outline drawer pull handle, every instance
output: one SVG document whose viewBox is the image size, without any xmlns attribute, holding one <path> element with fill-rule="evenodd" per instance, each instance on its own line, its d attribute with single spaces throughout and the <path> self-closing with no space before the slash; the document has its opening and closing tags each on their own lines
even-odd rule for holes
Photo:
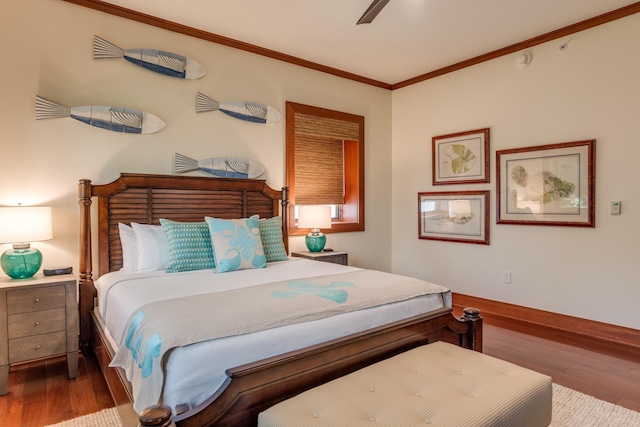
<svg viewBox="0 0 640 427">
<path fill-rule="evenodd" d="M 35 324 L 35 326 L 39 326 L 40 325 L 40 321 L 36 321 Z"/>
<path fill-rule="evenodd" d="M 41 348 L 40 344 L 39 346 L 38 344 L 35 348 L 35 350 L 37 350 Z"/>
<path fill-rule="evenodd" d="M 36 303 L 40 302 L 40 300 L 37 296 L 34 301 Z"/>
</svg>

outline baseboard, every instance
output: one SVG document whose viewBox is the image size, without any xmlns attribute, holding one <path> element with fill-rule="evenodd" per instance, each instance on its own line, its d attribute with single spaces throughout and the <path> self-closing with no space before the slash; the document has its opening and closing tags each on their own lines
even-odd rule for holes
<svg viewBox="0 0 640 427">
<path fill-rule="evenodd" d="M 625 357 L 633 356 L 637 358 L 640 347 L 640 330 L 579 318 L 512 304 L 461 294 L 453 293 L 452 300 L 454 310 L 459 313 L 463 307 L 474 307 L 479 309 L 482 317 L 499 325 L 500 321 L 519 324 L 526 328 L 537 331 L 536 335 L 551 339 L 556 339 L 564 341 L 568 339 L 573 340 L 569 345 L 581 344 L 586 347 L 611 351 Z"/>
</svg>

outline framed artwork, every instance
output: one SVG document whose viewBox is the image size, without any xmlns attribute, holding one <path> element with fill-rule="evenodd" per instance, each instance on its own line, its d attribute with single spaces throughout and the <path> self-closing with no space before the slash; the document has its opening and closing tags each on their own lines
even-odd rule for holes
<svg viewBox="0 0 640 427">
<path fill-rule="evenodd" d="M 489 183 L 489 159 L 490 133 L 489 128 L 481 129 L 433 137 L 432 142 L 432 173 L 433 185 L 484 183 Z"/>
<path fill-rule="evenodd" d="M 543 225 L 589 227 L 595 227 L 595 140 L 580 141 L 496 151 L 497 196 L 497 224 Z"/>
<path fill-rule="evenodd" d="M 463 191 L 461 192 L 424 192 L 418 193 L 419 239 L 425 239 L 490 245 L 489 212 L 489 191 Z"/>
</svg>

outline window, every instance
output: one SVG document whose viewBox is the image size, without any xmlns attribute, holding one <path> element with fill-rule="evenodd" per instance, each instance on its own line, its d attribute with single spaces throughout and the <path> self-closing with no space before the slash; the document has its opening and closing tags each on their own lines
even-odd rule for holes
<svg viewBox="0 0 640 427">
<path fill-rule="evenodd" d="M 326 204 L 334 206 L 333 211 L 332 228 L 323 232 L 364 231 L 364 117 L 360 116 L 291 102 L 286 102 L 286 184 L 289 188 L 289 235 L 307 235 L 308 230 L 297 228 L 295 218 L 295 204 Z"/>
</svg>

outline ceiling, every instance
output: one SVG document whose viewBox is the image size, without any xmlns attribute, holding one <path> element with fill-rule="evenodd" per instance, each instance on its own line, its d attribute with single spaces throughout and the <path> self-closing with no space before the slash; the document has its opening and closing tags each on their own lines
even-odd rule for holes
<svg viewBox="0 0 640 427">
<path fill-rule="evenodd" d="M 302 65 L 318 69 L 339 70 L 383 87 L 401 85 L 414 78 L 494 52 L 493 57 L 566 35 L 558 30 L 607 14 L 607 19 L 593 20 L 601 23 L 640 11 L 640 2 L 619 0 L 391 0 L 371 24 L 355 24 L 373 0 L 102 0 L 65 0 L 97 9 L 96 3 L 107 3 L 117 6 L 115 15 L 123 8 L 158 18 L 157 22 L 167 21 L 246 44 L 249 49 L 274 57 L 281 52 L 285 60 L 300 59 Z M 162 48 L 158 46 L 143 46 L 151 48 Z M 586 28 L 578 26 L 573 30 Z"/>
</svg>

